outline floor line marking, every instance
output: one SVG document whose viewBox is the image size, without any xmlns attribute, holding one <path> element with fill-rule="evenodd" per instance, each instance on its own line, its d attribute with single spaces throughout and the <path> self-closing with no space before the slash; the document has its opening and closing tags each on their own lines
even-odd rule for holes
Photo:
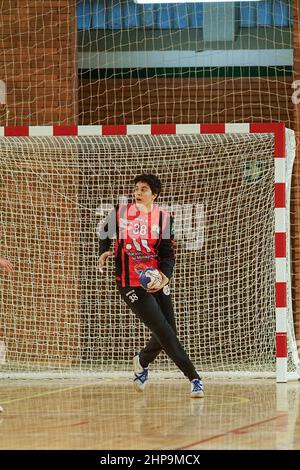
<svg viewBox="0 0 300 470">
<path fill-rule="evenodd" d="M 229 435 L 229 434 L 233 434 L 238 433 L 244 430 L 258 426 L 262 424 L 282 418 L 282 416 L 286 415 L 286 413 L 284 413 L 271 418 L 270 418 L 260 421 L 247 425 L 230 430 L 223 433 L 214 435 L 204 439 L 199 440 L 176 449 L 177 450 L 182 450 L 187 449 L 200 444 Z"/>
<path fill-rule="evenodd" d="M 25 397 L 21 397 L 9 400 L 3 401 L 1 399 L 1 404 L 5 405 L 13 403 L 30 399 L 49 395 L 70 390 L 73 390 L 85 387 L 92 385 L 96 385 L 98 382 L 94 384 L 88 383 L 90 384 L 84 384 L 65 388 L 61 388 L 49 391 L 31 395 Z"/>
</svg>

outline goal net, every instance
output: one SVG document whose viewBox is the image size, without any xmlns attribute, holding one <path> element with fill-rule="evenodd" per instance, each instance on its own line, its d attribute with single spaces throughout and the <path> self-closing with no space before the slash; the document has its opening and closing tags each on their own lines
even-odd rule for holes
<svg viewBox="0 0 300 470">
<path fill-rule="evenodd" d="M 275 373 L 275 325 L 274 198 L 274 134 L 195 134 L 190 135 L 146 135 L 59 137 L 4 137 L 0 139 L 1 186 L 0 200 L 2 253 L 13 259 L 15 269 L 12 276 L 1 276 L 0 353 L 0 369 L 24 371 L 129 371 L 132 355 L 143 347 L 150 334 L 122 302 L 116 290 L 112 262 L 102 276 L 97 269 L 99 226 L 115 204 L 131 201 L 134 177 L 143 172 L 153 172 L 161 178 L 164 187 L 158 203 L 175 214 L 176 268 L 171 284 L 180 339 L 200 372 L 248 372 Z M 288 367 L 291 372 L 297 368 L 297 353 L 293 327 L 292 310 L 288 307 Z M 173 370 L 174 366 L 163 352 L 152 368 L 166 371 Z"/>
</svg>

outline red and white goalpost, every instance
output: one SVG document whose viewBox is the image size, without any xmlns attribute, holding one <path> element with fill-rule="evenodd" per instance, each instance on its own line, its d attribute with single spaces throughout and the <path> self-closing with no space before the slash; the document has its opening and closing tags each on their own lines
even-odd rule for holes
<svg viewBox="0 0 300 470">
<path fill-rule="evenodd" d="M 199 370 L 217 372 L 246 372 L 275 373 L 275 353 L 277 382 L 287 382 L 288 372 L 299 373 L 299 362 L 294 334 L 290 289 L 289 229 L 289 198 L 291 171 L 294 155 L 294 134 L 279 123 L 255 123 L 251 124 L 212 124 L 88 126 L 24 126 L 0 128 L 0 153 L 2 184 L 1 206 L 5 254 L 13 258 L 18 270 L 11 279 L 4 279 L 0 325 L 0 344 L 5 352 L 0 359 L 0 367 L 3 371 L 14 370 L 39 371 L 50 370 L 125 370 L 132 354 L 144 343 L 147 332 L 126 313 L 114 290 L 112 269 L 103 281 L 94 268 L 89 273 L 89 267 L 95 262 L 94 226 L 88 219 L 95 218 L 94 203 L 104 196 L 106 206 L 128 193 L 133 174 L 142 169 L 156 171 L 168 183 L 162 203 L 170 204 L 167 193 L 173 190 L 172 198 L 179 204 L 185 199 L 187 206 L 205 207 L 207 228 L 203 228 L 204 242 L 195 249 L 195 239 L 185 255 L 185 241 L 179 244 L 179 266 L 175 276 L 174 293 L 181 339 Z M 164 356 L 157 365 L 158 369 L 169 370 L 171 365 Z M 217 215 L 212 213 L 214 203 L 218 206 Z M 194 234 L 201 225 L 192 226 Z M 267 186 L 260 186 L 263 180 L 268 180 Z M 266 245 L 259 249 L 260 239 Z M 181 222 L 186 215 L 181 211 Z"/>
</svg>

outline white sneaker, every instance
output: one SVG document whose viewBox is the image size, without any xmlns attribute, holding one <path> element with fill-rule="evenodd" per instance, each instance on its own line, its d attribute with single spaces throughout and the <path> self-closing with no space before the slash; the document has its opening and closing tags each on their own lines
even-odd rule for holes
<svg viewBox="0 0 300 470">
<path fill-rule="evenodd" d="M 137 391 L 142 392 L 143 392 L 144 388 L 145 388 L 146 382 L 148 379 L 148 368 L 143 368 L 140 363 L 140 355 L 138 352 L 133 358 L 134 379 L 133 383 Z"/>
<path fill-rule="evenodd" d="M 189 395 L 193 398 L 203 398 L 204 396 L 204 387 L 200 378 L 198 379 L 193 379 L 191 382 L 191 395 Z"/>
</svg>

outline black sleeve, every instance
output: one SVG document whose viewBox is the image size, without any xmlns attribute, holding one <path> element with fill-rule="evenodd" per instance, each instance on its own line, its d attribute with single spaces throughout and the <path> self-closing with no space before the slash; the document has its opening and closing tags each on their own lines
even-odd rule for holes
<svg viewBox="0 0 300 470">
<path fill-rule="evenodd" d="M 159 262 L 159 267 L 162 272 L 170 279 L 173 273 L 175 263 L 174 246 L 175 243 L 174 238 L 174 221 L 172 216 L 168 215 L 167 222 L 163 231 L 161 240 L 160 244 L 158 248 Z"/>
<path fill-rule="evenodd" d="M 118 206 L 117 207 L 113 209 L 105 220 L 100 230 L 99 237 L 99 256 L 103 255 L 102 254 L 110 249 L 112 239 L 116 233 L 117 229 L 117 220 L 116 222 Z"/>
</svg>

